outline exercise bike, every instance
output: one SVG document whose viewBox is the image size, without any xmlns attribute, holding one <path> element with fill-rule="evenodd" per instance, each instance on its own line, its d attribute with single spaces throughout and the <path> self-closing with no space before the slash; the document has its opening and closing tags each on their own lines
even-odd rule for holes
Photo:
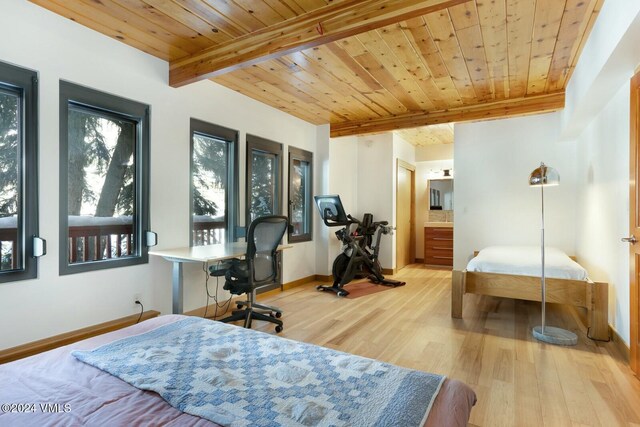
<svg viewBox="0 0 640 427">
<path fill-rule="evenodd" d="M 324 223 L 330 227 L 341 226 L 340 230 L 336 231 L 335 235 L 343 244 L 342 251 L 333 262 L 332 271 L 334 282 L 332 286 L 321 285 L 317 286 L 317 290 L 334 292 L 339 296 L 344 297 L 350 293 L 343 287 L 356 277 L 361 278 L 366 277 L 373 283 L 392 287 L 401 286 L 406 282 L 387 279 L 383 276 L 381 266 L 378 258 L 382 234 L 392 234 L 393 228 L 385 221 L 373 222 L 373 214 L 365 214 L 362 221 L 346 214 L 340 199 L 339 195 L 314 196 L 314 197 Z M 356 225 L 355 231 L 351 231 L 353 225 Z"/>
</svg>

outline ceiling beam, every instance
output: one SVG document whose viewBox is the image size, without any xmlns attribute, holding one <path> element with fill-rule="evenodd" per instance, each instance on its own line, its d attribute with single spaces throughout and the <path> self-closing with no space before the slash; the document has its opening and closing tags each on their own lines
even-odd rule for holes
<svg viewBox="0 0 640 427">
<path fill-rule="evenodd" d="M 564 92 L 551 93 L 514 99 L 509 99 L 479 104 L 457 107 L 446 110 L 423 112 L 415 112 L 366 120 L 331 124 L 330 134 L 331 138 L 346 136 L 385 132 L 402 129 L 452 122 L 474 121 L 526 115 L 538 113 L 555 111 L 564 108 L 565 96 Z"/>
<path fill-rule="evenodd" d="M 347 0 L 332 4 L 267 27 L 170 63 L 169 82 L 172 87 L 177 87 L 223 74 L 236 69 L 334 41 L 463 3 L 470 0 Z"/>
</svg>

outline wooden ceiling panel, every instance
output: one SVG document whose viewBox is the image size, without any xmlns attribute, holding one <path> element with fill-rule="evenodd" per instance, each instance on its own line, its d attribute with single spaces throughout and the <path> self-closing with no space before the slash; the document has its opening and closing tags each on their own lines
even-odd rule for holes
<svg viewBox="0 0 640 427">
<path fill-rule="evenodd" d="M 331 123 L 333 136 L 385 131 L 449 121 L 474 120 L 560 109 L 563 105 L 565 88 L 604 0 L 279 0 L 31 0 L 36 4 L 169 62 L 172 83 L 179 85 L 215 74 L 213 81 L 314 124 Z"/>
<path fill-rule="evenodd" d="M 506 7 L 504 2 L 481 2 L 477 4 L 477 10 L 481 34 L 481 39 L 485 47 L 485 52 L 491 87 L 494 99 L 503 99 L 509 97 L 509 65 L 507 53 L 508 45 L 506 19 Z"/>
<path fill-rule="evenodd" d="M 445 123 L 447 124 L 434 125 L 400 130 L 394 132 L 408 142 L 415 146 L 422 146 L 444 144 L 453 144 L 454 140 L 454 123 Z"/>
</svg>

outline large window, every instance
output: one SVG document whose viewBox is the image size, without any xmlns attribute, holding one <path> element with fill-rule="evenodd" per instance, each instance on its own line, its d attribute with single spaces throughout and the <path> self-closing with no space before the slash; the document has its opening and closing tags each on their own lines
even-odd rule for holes
<svg viewBox="0 0 640 427">
<path fill-rule="evenodd" d="M 281 213 L 282 197 L 282 144 L 247 134 L 247 227 L 257 217 Z"/>
<path fill-rule="evenodd" d="M 233 240 L 233 232 L 235 228 L 237 205 L 236 165 L 238 132 L 230 129 L 197 120 L 191 119 L 191 246 L 225 243 Z"/>
<path fill-rule="evenodd" d="M 289 147 L 289 200 L 288 200 L 290 224 L 288 242 L 299 242 L 312 240 L 312 181 L 313 153 L 293 147 Z"/>
<path fill-rule="evenodd" d="M 37 187 L 37 151 L 38 147 L 37 136 L 37 99 L 37 73 L 4 63 L 0 63 L 0 283 L 37 277 L 37 265 L 33 253 L 32 237 L 38 234 Z"/>
<path fill-rule="evenodd" d="M 147 262 L 147 248 L 143 239 L 144 232 L 148 230 L 148 163 L 149 141 L 149 106 L 66 82 L 60 82 L 60 273 L 65 274 L 143 263 Z"/>
</svg>

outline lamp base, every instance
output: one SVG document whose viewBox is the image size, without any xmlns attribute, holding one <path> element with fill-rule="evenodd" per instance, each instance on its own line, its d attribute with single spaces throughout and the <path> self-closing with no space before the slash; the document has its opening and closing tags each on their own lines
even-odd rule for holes
<svg viewBox="0 0 640 427">
<path fill-rule="evenodd" d="M 567 330 L 561 328 L 545 326 L 544 333 L 543 335 L 541 326 L 537 326 L 532 329 L 532 334 L 537 340 L 545 342 L 552 344 L 569 346 L 570 345 L 577 345 L 577 335 Z"/>
</svg>

